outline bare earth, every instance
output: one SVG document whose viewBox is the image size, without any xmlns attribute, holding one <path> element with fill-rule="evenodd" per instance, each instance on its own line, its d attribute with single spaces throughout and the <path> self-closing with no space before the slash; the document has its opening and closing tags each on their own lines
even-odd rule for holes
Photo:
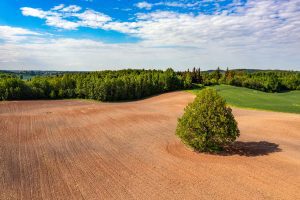
<svg viewBox="0 0 300 200">
<path fill-rule="evenodd" d="M 183 112 L 183 108 L 195 97 L 191 94 L 183 92 L 174 92 L 135 102 L 125 103 L 100 103 L 88 101 L 73 100 L 67 101 L 34 101 L 4 102 L 0 103 L 0 199 L 294 199 L 300 199 L 300 115 L 239 109 L 234 109 L 234 114 L 239 124 L 241 135 L 233 150 L 222 155 L 211 155 L 196 153 L 182 145 L 174 134 L 176 129 L 177 119 Z"/>
</svg>

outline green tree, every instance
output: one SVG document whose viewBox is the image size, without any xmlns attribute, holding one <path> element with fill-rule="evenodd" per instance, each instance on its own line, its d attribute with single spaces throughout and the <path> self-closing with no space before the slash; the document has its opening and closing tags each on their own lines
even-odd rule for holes
<svg viewBox="0 0 300 200">
<path fill-rule="evenodd" d="M 224 147 L 234 142 L 239 135 L 239 130 L 237 126 L 237 123 L 234 118 L 231 108 L 227 107 L 225 101 L 215 90 L 211 89 L 205 89 L 200 93 L 198 94 L 193 103 L 189 104 L 185 109 L 185 113 L 178 121 L 176 133 L 181 139 L 184 143 L 190 146 L 196 150 L 206 152 L 212 152 L 221 150 Z"/>
<path fill-rule="evenodd" d="M 184 88 L 190 88 L 192 85 L 192 78 L 190 72 L 187 72 L 184 78 Z"/>
<path fill-rule="evenodd" d="M 215 70 L 212 74 L 212 78 L 216 79 L 218 82 L 220 78 L 221 80 L 222 74 L 220 69 L 218 66 L 217 70 Z"/>
</svg>

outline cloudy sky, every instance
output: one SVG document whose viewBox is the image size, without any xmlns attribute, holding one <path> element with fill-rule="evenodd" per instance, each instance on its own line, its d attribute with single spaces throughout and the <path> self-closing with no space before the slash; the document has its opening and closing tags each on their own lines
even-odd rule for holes
<svg viewBox="0 0 300 200">
<path fill-rule="evenodd" d="M 300 70 L 300 0 L 183 0 L 171 1 L 155 0 L 149 1 L 127 0 L 0 0 L 0 69 L 71 70 L 93 70 L 131 68 L 162 68 L 172 67 L 178 70 L 183 70 L 193 67 L 200 67 L 204 69 L 214 69 L 218 66 L 233 68 L 283 69 Z"/>
</svg>

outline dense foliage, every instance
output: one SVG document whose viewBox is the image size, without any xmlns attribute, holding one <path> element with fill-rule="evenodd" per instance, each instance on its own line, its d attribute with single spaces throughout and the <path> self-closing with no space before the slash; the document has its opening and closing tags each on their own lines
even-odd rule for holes
<svg viewBox="0 0 300 200">
<path fill-rule="evenodd" d="M 235 120 L 230 108 L 226 106 L 226 101 L 214 90 L 209 88 L 203 90 L 198 94 L 193 103 L 189 104 L 185 109 L 185 113 L 178 121 L 178 125 L 176 130 L 176 134 L 181 138 L 184 143 L 199 151 L 210 152 L 217 151 L 236 140 L 239 135 L 239 131 Z"/>
<path fill-rule="evenodd" d="M 19 74 L 15 72 L 4 73 L 0 71 L 0 100 L 27 99 L 50 99 L 73 98 L 82 98 L 99 100 L 104 101 L 110 101 L 138 99 L 152 95 L 179 89 L 191 88 L 193 83 L 205 85 L 210 85 L 225 84 L 254 89 L 266 92 L 280 92 L 288 90 L 300 90 L 300 72 L 288 71 L 269 71 L 247 70 L 229 70 L 223 71 L 219 69 L 212 71 L 202 72 L 194 67 L 192 71 L 179 72 L 175 73 L 171 68 L 165 71 L 155 70 L 129 70 L 111 71 L 89 72 L 37 72 L 33 74 L 39 74 L 42 76 L 35 76 L 27 81 L 28 77 L 23 79 L 23 74 L 27 76 L 25 72 Z"/>
<path fill-rule="evenodd" d="M 281 92 L 289 90 L 300 90 L 300 72 L 294 71 L 278 71 L 274 70 L 270 71 L 250 70 L 231 70 L 221 71 L 218 67 L 218 69 L 214 71 L 204 72 L 201 73 L 194 69 L 192 72 L 187 71 L 182 73 L 191 73 L 192 77 L 198 77 L 193 79 L 193 83 L 199 83 L 205 85 L 211 85 L 224 84 L 248 88 L 258 90 L 265 92 Z"/>
<path fill-rule="evenodd" d="M 189 74 L 181 75 L 176 74 L 172 69 L 167 69 L 166 71 L 150 70 L 131 70 L 109 71 L 78 73 L 68 73 L 61 75 L 36 77 L 28 81 L 24 81 L 17 77 L 7 76 L 0 78 L 0 100 L 23 99 L 50 99 L 73 98 L 79 98 L 92 99 L 104 101 L 112 101 L 137 99 L 164 92 L 191 87 L 192 81 Z"/>
<path fill-rule="evenodd" d="M 250 73 L 230 71 L 226 71 L 223 82 L 230 85 L 246 87 L 252 89 L 254 89 L 266 92 L 279 92 L 287 90 L 300 90 L 300 72 L 280 71 L 266 71 Z"/>
</svg>

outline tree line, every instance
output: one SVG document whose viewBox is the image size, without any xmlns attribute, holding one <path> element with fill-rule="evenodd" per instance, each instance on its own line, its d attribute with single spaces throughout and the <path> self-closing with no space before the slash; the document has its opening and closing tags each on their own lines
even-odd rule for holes
<svg viewBox="0 0 300 200">
<path fill-rule="evenodd" d="M 26 81 L 19 78 L 20 77 L 7 75 L 0 76 L 0 100 L 43 99 L 53 99 L 74 98 L 93 99 L 103 101 L 109 101 L 130 100 L 143 98 L 152 95 L 175 90 L 190 88 L 192 85 L 192 80 L 190 74 L 179 74 L 170 68 L 165 71 L 157 70 L 127 70 L 111 71 L 111 70 L 95 72 L 65 73 L 67 74 L 51 76 L 38 76 Z"/>
<path fill-rule="evenodd" d="M 289 90 L 300 90 L 300 72 L 296 71 L 290 71 L 268 70 L 264 71 L 252 70 L 229 70 L 223 71 L 218 68 L 214 71 L 200 72 L 200 69 L 194 69 L 190 72 L 189 70 L 181 73 L 182 74 L 189 74 L 192 78 L 193 83 L 197 83 L 206 86 L 220 84 L 224 84 L 248 88 L 258 90 L 265 92 L 281 92 Z"/>
<path fill-rule="evenodd" d="M 23 80 L 18 76 L 14 74 L 0 73 L 0 100 L 45 99 L 53 99 L 74 98 L 93 99 L 103 101 L 113 101 L 138 99 L 153 95 L 175 90 L 191 88 L 194 84 L 206 86 L 220 84 L 225 84 L 254 89 L 266 92 L 280 92 L 288 90 L 300 90 L 300 72 L 294 71 L 273 71 L 229 70 L 223 71 L 218 68 L 212 71 L 201 71 L 200 68 L 180 72 L 176 72 L 170 68 L 165 71 L 159 70 L 135 70 L 129 69 L 116 71 L 106 70 L 108 71 L 70 73 L 42 76 L 38 76 L 28 80 Z"/>
<path fill-rule="evenodd" d="M 236 86 L 245 87 L 266 92 L 281 92 L 289 90 L 300 90 L 300 72 L 284 71 L 264 71 L 260 72 L 248 73 L 236 71 L 231 71 L 227 70 L 224 75 L 224 78 L 223 82 L 227 84 Z"/>
</svg>

